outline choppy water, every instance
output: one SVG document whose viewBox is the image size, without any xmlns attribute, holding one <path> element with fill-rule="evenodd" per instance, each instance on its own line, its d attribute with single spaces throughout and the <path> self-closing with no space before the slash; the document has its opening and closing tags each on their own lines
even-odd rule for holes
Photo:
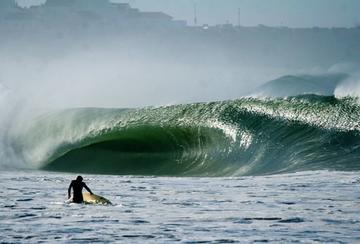
<svg viewBox="0 0 360 244">
<path fill-rule="evenodd" d="M 248 243 L 262 242 L 339 243 L 360 243 L 360 174 L 356 172 L 336 172 L 320 171 L 268 176 L 254 176 L 230 178 L 148 177 L 84 175 L 85 180 L 93 191 L 110 199 L 115 204 L 111 206 L 66 204 L 67 186 L 76 175 L 61 173 L 51 173 L 43 171 L 6 172 L 1 170 L 0 175 L 0 242 L 32 243 L 61 241 L 74 243 L 83 242 L 162 243 L 178 242 L 183 243 L 230 243 L 235 242 Z"/>
</svg>

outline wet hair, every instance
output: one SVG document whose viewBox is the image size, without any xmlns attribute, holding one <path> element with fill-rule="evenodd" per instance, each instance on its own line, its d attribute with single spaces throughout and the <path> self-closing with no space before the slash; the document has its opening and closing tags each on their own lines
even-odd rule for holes
<svg viewBox="0 0 360 244">
<path fill-rule="evenodd" d="M 78 177 L 77 175 L 76 181 L 80 181 L 80 183 L 83 179 L 83 177 L 79 175 Z"/>
</svg>

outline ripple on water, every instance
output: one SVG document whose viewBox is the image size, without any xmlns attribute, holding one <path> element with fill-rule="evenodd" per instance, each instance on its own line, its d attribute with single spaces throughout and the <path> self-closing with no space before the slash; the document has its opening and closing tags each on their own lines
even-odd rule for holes
<svg viewBox="0 0 360 244">
<path fill-rule="evenodd" d="M 223 244 L 230 243 L 238 243 L 238 241 L 231 239 L 218 239 L 213 242 L 215 243 Z"/>
<path fill-rule="evenodd" d="M 22 199 L 18 199 L 15 201 L 22 202 L 27 202 L 35 200 L 32 198 L 20 198 Z"/>
<path fill-rule="evenodd" d="M 150 222 L 149 221 L 137 219 L 138 220 L 134 220 L 130 221 L 131 223 L 136 224 L 149 224 Z"/>
<path fill-rule="evenodd" d="M 124 234 L 126 235 L 122 235 L 122 237 L 127 238 L 137 238 L 148 239 L 152 239 L 157 237 L 153 235 L 136 234 Z"/>
<path fill-rule="evenodd" d="M 51 215 L 46 218 L 55 219 L 61 219 L 62 217 L 58 215 Z"/>
<path fill-rule="evenodd" d="M 277 222 L 282 223 L 298 223 L 305 222 L 305 220 L 303 218 L 295 217 L 294 218 L 282 219 Z"/>
<path fill-rule="evenodd" d="M 32 207 L 29 209 L 36 210 L 44 210 L 47 208 L 45 207 Z"/>
<path fill-rule="evenodd" d="M 15 203 L 14 205 L 4 205 L 3 208 L 11 208 L 11 209 L 16 207 Z"/>
<path fill-rule="evenodd" d="M 28 218 L 37 217 L 37 215 L 36 214 L 28 213 L 23 213 L 21 214 L 17 214 L 16 213 L 15 218 L 23 219 L 21 218 Z"/>
<path fill-rule="evenodd" d="M 255 217 L 253 218 L 244 218 L 244 220 L 251 220 L 266 221 L 275 221 L 280 220 L 278 221 L 282 220 L 282 218 L 276 217 Z"/>
<path fill-rule="evenodd" d="M 295 205 L 296 203 L 297 202 L 289 201 L 281 201 L 278 203 L 286 205 Z"/>
</svg>

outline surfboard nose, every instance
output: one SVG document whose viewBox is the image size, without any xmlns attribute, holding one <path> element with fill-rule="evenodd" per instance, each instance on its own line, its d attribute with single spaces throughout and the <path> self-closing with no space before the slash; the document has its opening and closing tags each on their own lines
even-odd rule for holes
<svg viewBox="0 0 360 244">
<path fill-rule="evenodd" d="M 113 203 L 107 199 L 101 196 L 93 194 L 91 195 L 90 193 L 86 192 L 84 192 L 83 195 L 83 199 L 85 203 L 98 204 L 106 205 L 110 205 Z"/>
</svg>

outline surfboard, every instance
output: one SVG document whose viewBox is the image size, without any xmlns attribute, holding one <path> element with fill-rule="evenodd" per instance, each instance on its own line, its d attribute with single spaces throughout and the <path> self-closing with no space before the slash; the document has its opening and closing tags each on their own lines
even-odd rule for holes
<svg viewBox="0 0 360 244">
<path fill-rule="evenodd" d="M 101 196 L 93 194 L 92 196 L 89 192 L 84 192 L 83 195 L 83 199 L 85 203 L 97 204 L 101 204 L 106 205 L 112 204 L 109 200 Z"/>
</svg>

